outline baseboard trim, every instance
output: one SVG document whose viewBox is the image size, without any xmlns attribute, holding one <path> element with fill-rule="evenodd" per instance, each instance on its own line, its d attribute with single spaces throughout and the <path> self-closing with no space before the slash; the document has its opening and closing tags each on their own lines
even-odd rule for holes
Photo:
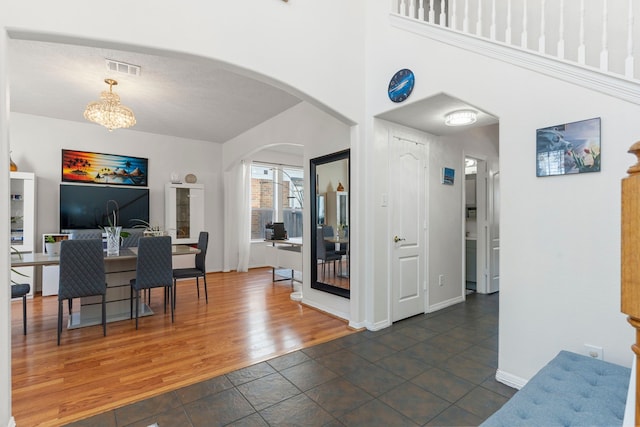
<svg viewBox="0 0 640 427">
<path fill-rule="evenodd" d="M 16 427 L 16 425 L 14 417 L 10 417 L 7 427 Z"/>
<path fill-rule="evenodd" d="M 510 387 L 520 390 L 528 381 L 522 378 L 508 373 L 499 369 L 496 372 L 496 380 Z"/>
<path fill-rule="evenodd" d="M 430 305 L 427 309 L 426 313 L 432 313 L 443 309 L 448 307 L 465 301 L 465 299 L 462 295 L 457 297 L 443 301 L 433 305 Z"/>
</svg>

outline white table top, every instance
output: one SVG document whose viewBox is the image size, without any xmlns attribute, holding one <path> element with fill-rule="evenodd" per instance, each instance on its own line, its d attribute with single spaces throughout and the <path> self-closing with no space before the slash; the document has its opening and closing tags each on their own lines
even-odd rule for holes
<svg viewBox="0 0 640 427">
<path fill-rule="evenodd" d="M 266 242 L 274 244 L 285 244 L 295 246 L 302 246 L 303 242 L 301 237 L 294 237 L 296 238 L 292 238 L 281 240 L 269 240 L 265 239 L 265 243 Z"/>
</svg>

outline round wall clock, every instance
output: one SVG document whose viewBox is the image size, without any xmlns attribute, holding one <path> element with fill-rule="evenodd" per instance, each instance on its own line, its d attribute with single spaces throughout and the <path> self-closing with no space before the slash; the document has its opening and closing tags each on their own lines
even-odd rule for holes
<svg viewBox="0 0 640 427">
<path fill-rule="evenodd" d="M 388 95 L 391 101 L 398 103 L 407 99 L 413 90 L 415 79 L 413 72 L 408 69 L 402 69 L 395 73 L 389 82 L 388 91 Z"/>
</svg>

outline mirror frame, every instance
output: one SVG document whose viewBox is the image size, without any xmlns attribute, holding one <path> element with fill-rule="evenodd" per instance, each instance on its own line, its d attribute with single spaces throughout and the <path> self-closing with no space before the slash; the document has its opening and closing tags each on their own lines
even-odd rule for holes
<svg viewBox="0 0 640 427">
<path fill-rule="evenodd" d="M 345 289 L 330 285 L 322 282 L 318 282 L 317 271 L 318 273 L 317 262 L 317 235 L 316 231 L 318 215 L 316 199 L 317 195 L 317 176 L 316 167 L 325 164 L 341 160 L 347 159 L 348 163 L 348 170 L 347 174 L 349 194 L 347 201 L 349 205 L 348 213 L 349 217 L 349 224 L 351 229 L 350 211 L 351 204 L 350 199 L 351 195 L 350 174 L 350 149 L 319 157 L 310 160 L 310 201 L 311 231 L 310 235 L 311 255 L 311 288 L 323 291 L 346 298 L 350 298 L 350 289 Z M 351 245 L 349 245 L 349 257 L 350 255 Z"/>
</svg>

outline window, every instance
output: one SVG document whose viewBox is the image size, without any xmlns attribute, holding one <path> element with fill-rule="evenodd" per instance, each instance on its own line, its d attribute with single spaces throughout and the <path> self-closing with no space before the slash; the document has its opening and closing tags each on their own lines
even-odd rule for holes
<svg viewBox="0 0 640 427">
<path fill-rule="evenodd" d="M 263 239 L 265 235 L 265 226 L 271 222 L 283 222 L 289 237 L 302 237 L 302 221 L 303 181 L 304 177 L 302 168 L 287 166 L 253 163 L 251 167 L 251 239 Z"/>
</svg>

